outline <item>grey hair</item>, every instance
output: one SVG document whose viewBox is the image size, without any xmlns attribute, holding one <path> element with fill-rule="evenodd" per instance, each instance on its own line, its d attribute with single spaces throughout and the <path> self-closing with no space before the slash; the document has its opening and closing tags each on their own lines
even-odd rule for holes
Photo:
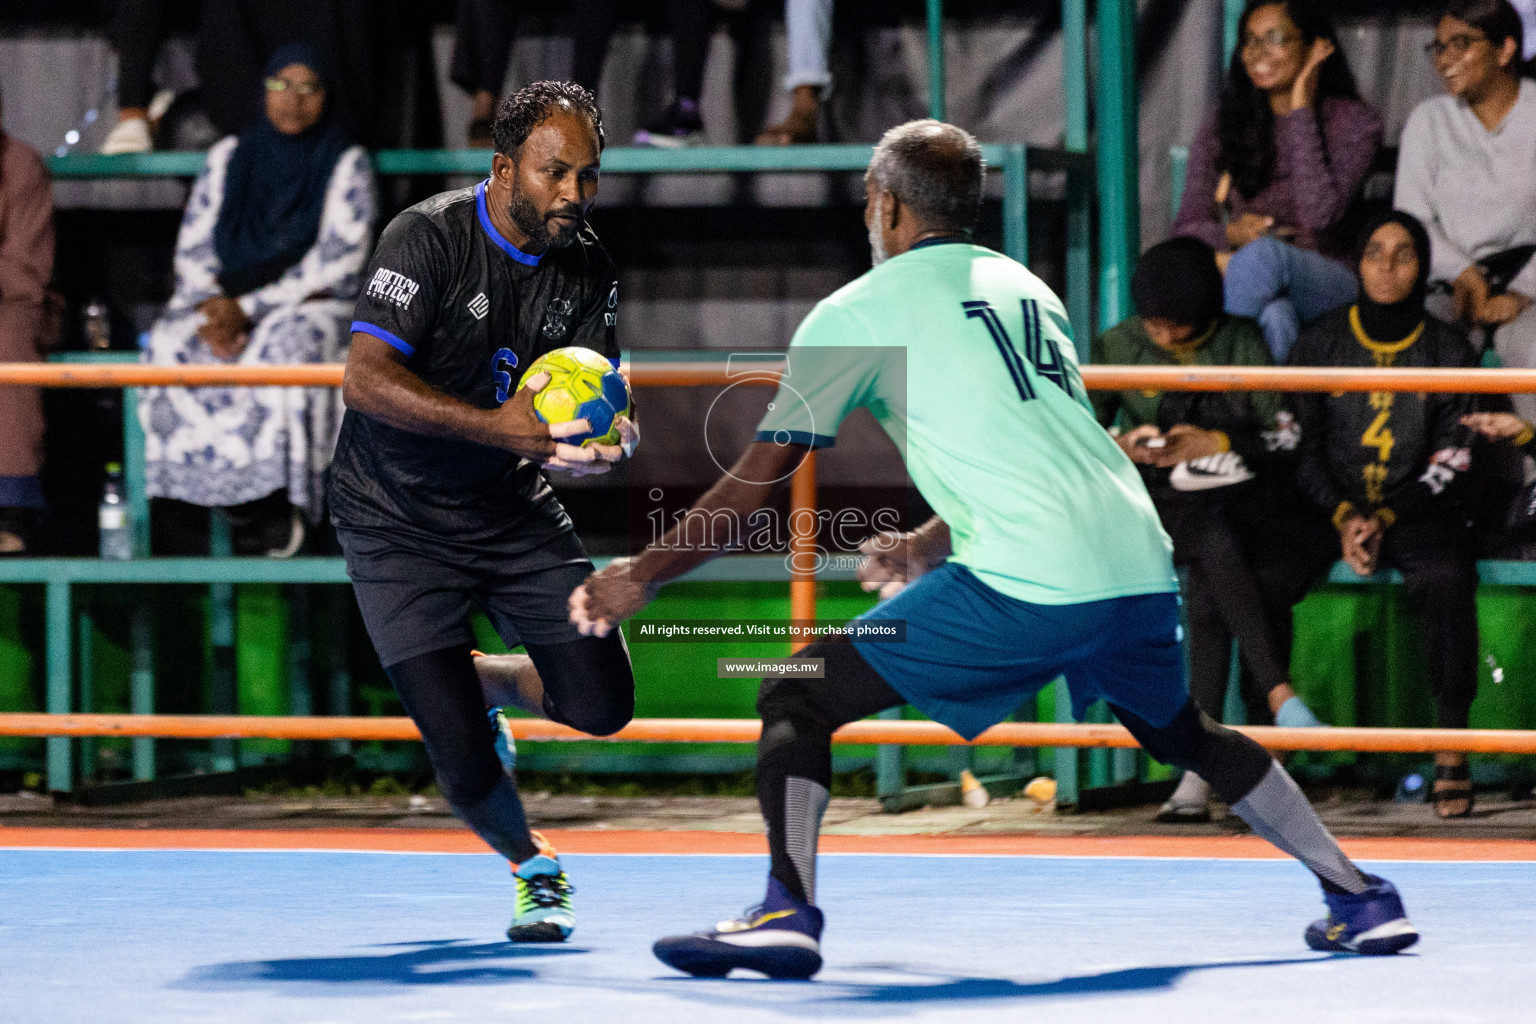
<svg viewBox="0 0 1536 1024">
<path fill-rule="evenodd" d="M 956 126 L 929 118 L 901 124 L 887 131 L 875 149 L 867 175 L 881 189 L 890 192 L 932 228 L 971 231 L 979 220 L 985 169 L 981 148 L 974 135 Z"/>
</svg>

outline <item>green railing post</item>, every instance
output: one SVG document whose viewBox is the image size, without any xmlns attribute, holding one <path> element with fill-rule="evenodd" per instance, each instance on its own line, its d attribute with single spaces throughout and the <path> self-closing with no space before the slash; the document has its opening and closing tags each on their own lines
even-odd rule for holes
<svg viewBox="0 0 1536 1024">
<path fill-rule="evenodd" d="M 1224 0 L 1224 18 L 1223 51 L 1225 61 L 1229 62 L 1239 43 L 1238 32 L 1242 14 L 1245 7 L 1245 0 Z"/>
<path fill-rule="evenodd" d="M 1091 248 L 1093 183 L 1081 172 L 1069 171 L 1067 177 L 1067 213 L 1066 302 L 1080 364 L 1088 362 L 1094 325 L 1092 319 L 1092 261 Z M 1086 153 L 1089 148 L 1089 104 L 1086 0 L 1062 0 L 1063 39 L 1063 86 L 1066 118 L 1064 148 L 1072 152 Z"/>
<path fill-rule="evenodd" d="M 335 716 L 349 716 L 352 712 L 352 681 L 349 669 L 346 640 L 350 626 L 350 597 L 339 596 L 334 590 L 328 594 L 328 634 L 326 648 L 328 663 L 328 714 Z M 347 740 L 333 740 L 329 747 L 336 757 L 351 754 L 351 742 Z"/>
<path fill-rule="evenodd" d="M 1136 0 L 1099 0 L 1097 11 L 1100 74 L 1098 83 L 1097 112 L 1101 279 L 1099 328 L 1106 329 L 1121 321 L 1131 311 L 1129 280 L 1139 249 L 1139 169 L 1135 56 Z"/>
<path fill-rule="evenodd" d="M 212 666 L 210 696 L 211 713 L 218 715 L 233 715 L 238 713 L 238 692 L 236 671 L 234 585 L 228 582 L 213 582 L 209 588 L 210 635 L 212 650 Z M 222 509 L 211 509 L 209 517 L 210 527 L 210 554 L 216 558 L 230 558 L 232 547 L 231 526 Z M 220 739 L 212 741 L 213 771 L 234 771 L 238 766 L 238 746 L 235 740 Z"/>
<path fill-rule="evenodd" d="M 1028 165 L 1026 148 L 1020 144 L 1013 144 L 1006 147 L 1003 170 L 1004 186 L 1003 209 L 1003 234 L 1005 255 L 1026 265 L 1029 258 L 1028 220 Z"/>
<path fill-rule="evenodd" d="M 94 623 L 90 612 L 82 611 L 77 618 L 76 657 L 79 663 L 77 709 L 83 713 L 91 713 L 97 710 L 94 699 L 93 642 Z M 97 739 L 91 736 L 79 739 L 79 771 L 82 781 L 90 778 L 95 772 Z"/>
<path fill-rule="evenodd" d="M 1169 151 L 1170 163 L 1170 182 L 1171 216 L 1176 218 L 1181 205 L 1186 182 L 1189 157 L 1189 148 L 1184 146 L 1172 146 Z"/>
<path fill-rule="evenodd" d="M 877 796 L 882 799 L 900 795 L 905 788 L 904 747 L 896 744 L 884 744 L 877 747 L 876 767 L 877 775 Z M 891 708 L 879 712 L 876 717 L 883 720 L 899 720 L 902 716 L 902 708 Z"/>
<path fill-rule="evenodd" d="M 941 121 L 945 119 L 945 74 L 942 0 L 927 0 L 927 16 L 929 67 L 929 107 L 930 117 Z"/>
<path fill-rule="evenodd" d="M 63 579 L 50 579 L 46 584 L 46 614 L 47 711 L 52 714 L 69 714 L 72 709 L 72 616 L 70 583 Z M 72 741 L 66 737 L 50 737 L 46 740 L 47 760 L 47 784 L 50 791 L 66 793 L 73 791 Z"/>
<path fill-rule="evenodd" d="M 1056 803 L 1062 806 L 1076 806 L 1079 791 L 1078 774 L 1080 751 L 1075 748 L 1056 747 L 1054 751 L 1054 773 L 1056 784 Z M 1055 721 L 1059 723 L 1073 723 L 1071 699 L 1065 678 L 1058 678 L 1054 684 Z"/>
<path fill-rule="evenodd" d="M 133 714 L 153 714 L 155 710 L 154 691 L 155 687 L 154 672 L 153 614 L 147 598 L 137 603 L 132 613 L 131 628 L 132 665 L 130 679 L 130 707 Z M 132 749 L 132 768 L 134 781 L 152 781 L 155 776 L 155 739 L 148 737 L 134 737 Z"/>
<path fill-rule="evenodd" d="M 139 388 L 124 388 L 122 392 L 124 484 L 133 557 L 140 558 L 149 556 L 149 501 L 147 494 L 144 432 L 138 416 Z"/>
</svg>

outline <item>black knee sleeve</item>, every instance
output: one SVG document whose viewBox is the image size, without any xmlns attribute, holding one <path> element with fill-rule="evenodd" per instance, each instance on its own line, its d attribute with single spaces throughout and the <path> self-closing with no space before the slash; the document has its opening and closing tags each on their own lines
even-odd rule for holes
<svg viewBox="0 0 1536 1024">
<path fill-rule="evenodd" d="M 415 657 L 388 667 L 385 671 L 402 703 L 422 733 L 424 745 L 443 796 L 457 809 L 472 808 L 487 797 L 504 773 L 494 751 L 493 740 L 477 676 L 467 646 L 456 646 Z"/>
<path fill-rule="evenodd" d="M 632 720 L 634 713 L 634 675 L 622 634 L 615 631 L 605 638 L 587 637 L 561 644 L 524 644 L 537 669 L 544 689 L 543 706 L 546 717 L 590 735 L 605 736 L 617 732 Z"/>
<path fill-rule="evenodd" d="M 1269 770 L 1273 760 L 1261 746 L 1241 734 L 1221 726 L 1189 701 L 1168 725 L 1158 728 L 1119 707 L 1112 708 L 1116 715 L 1147 752 L 1159 761 L 1196 772 L 1230 805 L 1247 796 Z"/>
</svg>

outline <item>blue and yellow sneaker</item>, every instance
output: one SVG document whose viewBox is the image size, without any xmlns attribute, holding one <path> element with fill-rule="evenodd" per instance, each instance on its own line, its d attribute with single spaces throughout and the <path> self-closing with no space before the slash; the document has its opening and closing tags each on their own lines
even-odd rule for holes
<svg viewBox="0 0 1536 1024">
<path fill-rule="evenodd" d="M 1371 887 L 1361 894 L 1337 894 L 1325 892 L 1324 896 L 1329 912 L 1328 918 L 1313 922 L 1306 930 L 1305 941 L 1313 950 L 1334 952 L 1347 951 L 1367 955 L 1386 955 L 1396 953 L 1418 942 L 1419 934 L 1409 921 L 1398 891 L 1389 881 L 1373 875 L 1365 875 Z"/>
<path fill-rule="evenodd" d="M 540 847 L 540 854 L 512 867 L 516 890 L 515 917 L 507 932 L 508 938 L 514 942 L 559 942 L 567 939 L 574 929 L 575 919 L 571 896 L 574 891 L 562 869 L 556 852 L 540 833 L 532 832 L 533 837 Z"/>
<path fill-rule="evenodd" d="M 749 910 L 742 918 L 719 923 L 713 931 L 660 939 L 653 945 L 653 952 L 664 964 L 689 974 L 702 977 L 724 977 L 734 968 L 752 969 L 775 979 L 808 979 L 823 966 L 818 944 L 825 920 L 819 908 L 795 899 L 777 878 L 770 876 L 767 894 L 763 903 Z"/>
<path fill-rule="evenodd" d="M 488 710 L 487 714 L 492 730 L 495 753 L 502 764 L 505 774 L 514 777 L 516 762 L 516 745 L 508 719 L 502 707 L 493 707 Z"/>
</svg>

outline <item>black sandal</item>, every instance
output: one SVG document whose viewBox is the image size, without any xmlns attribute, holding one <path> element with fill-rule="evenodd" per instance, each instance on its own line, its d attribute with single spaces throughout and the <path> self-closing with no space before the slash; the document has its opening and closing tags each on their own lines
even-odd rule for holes
<svg viewBox="0 0 1536 1024">
<path fill-rule="evenodd" d="M 1436 765 L 1435 774 L 1435 785 L 1431 794 L 1437 816 L 1443 819 L 1470 817 L 1474 803 L 1474 796 L 1469 765 L 1463 763 L 1458 765 Z M 1444 809 L 1447 805 L 1465 800 L 1465 809 L 1448 813 Z M 1440 783 L 1455 783 L 1442 789 Z"/>
</svg>

